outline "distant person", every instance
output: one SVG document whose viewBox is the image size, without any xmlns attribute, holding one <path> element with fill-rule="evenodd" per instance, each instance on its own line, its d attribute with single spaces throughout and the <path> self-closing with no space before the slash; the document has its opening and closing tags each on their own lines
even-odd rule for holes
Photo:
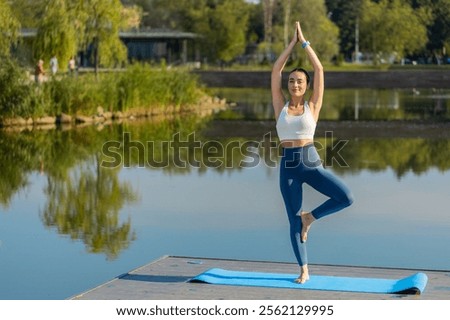
<svg viewBox="0 0 450 320">
<path fill-rule="evenodd" d="M 56 56 L 54 54 L 53 56 L 50 60 L 50 66 L 53 77 L 57 72 L 58 70 L 58 61 Z"/>
<path fill-rule="evenodd" d="M 280 188 L 288 216 L 290 227 L 290 236 L 295 256 L 300 267 L 300 275 L 295 281 L 302 284 L 309 280 L 309 274 L 306 244 L 309 228 L 314 221 L 336 212 L 350 205 L 353 201 L 353 196 L 345 184 L 328 170 L 324 169 L 314 144 L 314 135 L 323 99 L 324 89 L 324 74 L 322 65 L 311 45 L 304 37 L 299 22 L 296 22 L 294 35 L 291 41 L 275 62 L 272 69 L 271 82 L 272 101 L 275 115 L 277 121 L 276 128 L 283 152 L 280 164 Z M 296 68 L 290 72 L 288 82 L 289 100 L 285 100 L 282 89 L 282 72 L 291 53 L 297 43 L 300 43 L 314 69 L 314 80 L 313 91 L 309 100 L 306 100 L 305 94 L 309 87 L 310 77 L 307 71 L 301 68 Z M 302 183 L 306 183 L 316 190 L 330 198 L 311 211 L 305 211 L 302 206 Z"/>
<path fill-rule="evenodd" d="M 35 78 L 35 82 L 38 84 L 42 83 L 44 75 L 45 75 L 44 64 L 44 62 L 41 58 L 37 63 L 35 67 L 35 73 L 34 71 Z"/>
<path fill-rule="evenodd" d="M 68 66 L 69 74 L 72 75 L 75 73 L 76 67 L 76 62 L 74 57 L 72 55 L 71 58 L 69 60 Z"/>
</svg>

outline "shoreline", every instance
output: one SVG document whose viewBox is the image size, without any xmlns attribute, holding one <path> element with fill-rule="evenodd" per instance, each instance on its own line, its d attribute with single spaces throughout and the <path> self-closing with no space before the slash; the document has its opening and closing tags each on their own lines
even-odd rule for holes
<svg viewBox="0 0 450 320">
<path fill-rule="evenodd" d="M 196 105 L 180 106 L 168 106 L 164 109 L 158 108 L 154 109 L 150 107 L 146 108 L 134 108 L 123 112 L 119 111 L 114 112 L 104 111 L 103 108 L 99 107 L 96 114 L 92 115 L 75 115 L 61 114 L 57 116 L 44 116 L 35 118 L 29 117 L 30 118 L 17 117 L 0 119 L 0 130 L 18 131 L 38 129 L 54 129 L 58 127 L 73 128 L 89 125 L 106 125 L 123 122 L 128 120 L 132 121 L 140 119 L 153 119 L 168 118 L 189 113 L 194 113 L 200 116 L 207 116 L 212 114 L 217 111 L 226 109 L 228 106 L 226 100 L 215 97 L 204 96 Z"/>
<path fill-rule="evenodd" d="M 210 114 L 215 111 L 226 109 L 229 103 L 216 97 L 204 96 L 196 105 L 182 106 L 168 106 L 160 110 L 156 110 L 151 107 L 131 109 L 125 112 L 105 112 L 100 106 L 95 115 L 71 115 L 61 114 L 57 116 L 49 116 L 21 118 L 23 117 L 0 118 L 0 130 L 7 128 L 37 127 L 38 128 L 76 125 L 97 124 L 105 124 L 110 122 L 121 121 L 125 119 L 148 118 L 156 116 L 170 116 L 187 112 L 195 112 L 201 114 Z M 406 88 L 412 89 L 421 88 L 450 89 L 450 70 L 412 70 L 365 71 L 331 71 L 325 72 L 325 87 L 339 89 L 346 88 L 350 89 L 361 88 L 383 89 Z M 270 71 L 201 71 L 197 70 L 190 73 L 197 75 L 201 84 L 211 88 L 270 88 Z M 282 79 L 287 82 L 287 71 Z M 351 123 L 362 123 L 360 120 Z M 380 123 L 380 121 L 369 121 Z"/>
<path fill-rule="evenodd" d="M 423 138 L 450 139 L 450 121 L 440 122 L 416 120 L 392 120 L 388 121 L 382 120 L 322 120 L 318 122 L 315 138 L 321 138 L 326 137 L 331 133 L 333 137 L 342 139 L 351 138 L 388 138 L 392 137 L 405 138 Z M 239 137 L 257 139 L 263 139 L 265 135 L 270 133 L 272 137 L 277 137 L 275 126 L 275 121 L 270 120 L 262 121 L 228 120 L 215 120 L 203 131 L 206 137 L 226 138 Z M 232 125 L 233 130 L 229 130 Z"/>
<path fill-rule="evenodd" d="M 325 87 L 341 89 L 346 88 L 350 89 L 355 88 L 389 89 L 398 88 L 425 88 L 450 89 L 450 70 L 398 70 L 376 71 L 325 71 Z M 193 71 L 192 73 L 198 75 L 201 82 L 208 87 L 253 88 L 270 88 L 270 70 L 265 71 Z M 283 72 L 283 86 L 287 87 L 288 72 Z"/>
</svg>

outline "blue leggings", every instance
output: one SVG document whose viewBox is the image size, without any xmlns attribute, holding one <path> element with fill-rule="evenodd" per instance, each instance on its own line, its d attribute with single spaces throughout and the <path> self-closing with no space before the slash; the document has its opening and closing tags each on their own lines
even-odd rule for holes
<svg viewBox="0 0 450 320">
<path fill-rule="evenodd" d="M 290 236 L 295 256 L 300 267 L 308 263 L 307 256 L 306 244 L 302 242 L 300 237 L 302 224 L 299 214 L 302 207 L 302 184 L 305 183 L 330 198 L 310 212 L 316 220 L 338 211 L 350 205 L 353 201 L 353 197 L 347 186 L 336 176 L 329 171 L 324 169 L 314 144 L 309 144 L 303 147 L 287 148 L 283 148 L 283 153 L 280 165 L 280 187 L 289 220 L 290 228 Z"/>
</svg>

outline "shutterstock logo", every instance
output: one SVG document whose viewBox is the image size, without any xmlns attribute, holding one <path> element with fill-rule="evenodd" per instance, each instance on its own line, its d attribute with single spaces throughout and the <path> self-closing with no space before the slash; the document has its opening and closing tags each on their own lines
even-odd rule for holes
<svg viewBox="0 0 450 320">
<path fill-rule="evenodd" d="M 279 141 L 269 132 L 264 135 L 261 141 L 247 140 L 238 139 L 225 141 L 197 139 L 195 132 L 183 136 L 180 132 L 175 133 L 170 140 L 156 141 L 148 141 L 132 140 L 131 132 L 124 132 L 121 141 L 114 140 L 105 142 L 102 147 L 102 152 L 104 156 L 100 166 L 107 168 L 128 167 L 135 166 L 142 167 L 163 168 L 172 167 L 184 169 L 189 168 L 252 168 L 264 164 L 268 167 L 273 168 L 277 167 L 281 147 Z M 330 166 L 337 165 L 343 167 L 349 166 L 340 153 L 347 144 L 349 140 L 333 140 L 333 132 L 326 132 L 324 145 L 319 142 L 314 143 L 318 151 L 325 150 L 324 166 Z"/>
</svg>

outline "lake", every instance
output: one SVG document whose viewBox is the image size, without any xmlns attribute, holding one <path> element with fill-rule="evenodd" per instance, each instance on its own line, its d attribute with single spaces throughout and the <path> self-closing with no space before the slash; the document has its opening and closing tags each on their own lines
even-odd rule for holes
<svg viewBox="0 0 450 320">
<path fill-rule="evenodd" d="M 0 193 L 0 299 L 66 299 L 165 255 L 294 262 L 289 240 L 287 219 L 278 186 L 278 157 L 277 138 L 272 135 L 251 136 L 237 135 L 243 124 L 271 126 L 273 115 L 267 90 L 215 89 L 213 93 L 237 104 L 231 108 L 204 119 L 190 114 L 165 120 L 130 121 L 109 126 L 90 126 L 68 130 L 48 130 L 0 131 L 1 152 Z M 374 133 L 364 137 L 317 136 L 316 144 L 324 164 L 343 179 L 354 192 L 355 201 L 352 206 L 313 225 L 308 241 L 310 263 L 443 270 L 450 270 L 448 247 L 450 240 L 450 138 L 418 134 L 381 136 Z M 339 120 L 355 123 L 395 123 L 400 127 L 417 121 L 431 130 L 437 125 L 446 126 L 450 116 L 450 90 L 349 90 L 328 90 L 321 119 L 334 123 Z M 312 208 L 325 198 L 305 185 L 305 209 Z M 226 135 L 210 135 L 219 124 Z"/>
</svg>

